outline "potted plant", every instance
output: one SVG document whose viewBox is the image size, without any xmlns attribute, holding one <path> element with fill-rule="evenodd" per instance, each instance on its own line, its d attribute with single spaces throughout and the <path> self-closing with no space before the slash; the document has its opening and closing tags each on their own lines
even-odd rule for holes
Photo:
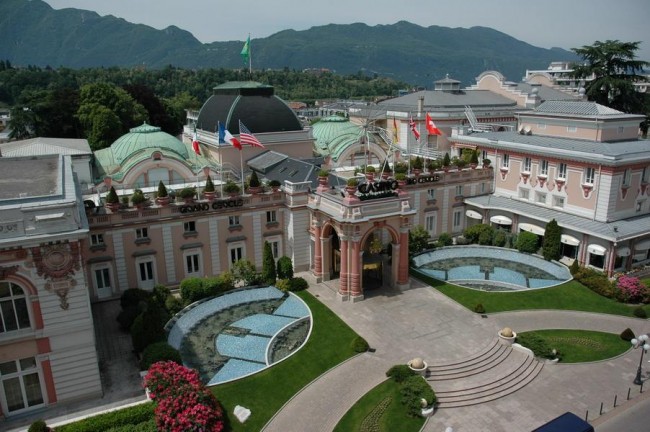
<svg viewBox="0 0 650 432">
<path fill-rule="evenodd" d="M 329 172 L 327 169 L 321 168 L 318 172 L 318 186 L 317 190 L 320 192 L 326 191 L 328 188 L 328 180 Z"/>
<path fill-rule="evenodd" d="M 407 177 L 405 173 L 396 173 L 395 178 L 395 179 L 400 187 L 404 186 L 406 183 L 406 181 Z"/>
<path fill-rule="evenodd" d="M 224 191 L 232 197 L 239 195 L 241 193 L 241 189 L 239 185 L 231 180 L 230 180 L 225 183 L 225 184 L 223 188 Z"/>
<path fill-rule="evenodd" d="M 436 170 L 437 166 L 437 162 L 435 159 L 431 159 L 427 162 L 426 167 L 429 172 L 429 173 L 433 173 Z"/>
<path fill-rule="evenodd" d="M 193 187 L 183 187 L 185 188 L 181 189 L 178 195 L 183 199 L 185 203 L 192 203 L 194 200 L 196 193 L 196 189 Z"/>
<path fill-rule="evenodd" d="M 111 211 L 115 212 L 116 211 L 120 208 L 120 201 L 118 196 L 113 186 L 112 185 L 105 199 L 106 201 L 106 207 L 108 207 Z"/>
<path fill-rule="evenodd" d="M 169 204 L 170 200 L 167 189 L 162 181 L 163 180 L 159 181 L 158 188 L 156 196 L 156 204 L 161 206 L 165 206 Z"/>
<path fill-rule="evenodd" d="M 478 159 L 478 150 L 474 149 L 472 152 L 470 159 L 470 166 L 473 170 L 474 169 L 478 166 L 479 157 Z"/>
<path fill-rule="evenodd" d="M 488 158 L 484 158 L 482 162 L 483 164 L 483 168 L 487 169 L 488 168 L 489 168 L 491 164 L 491 160 Z"/>
<path fill-rule="evenodd" d="M 416 157 L 414 160 L 412 165 L 415 173 L 416 173 L 417 176 L 422 170 L 424 165 L 423 162 L 422 158 L 420 156 L 416 156 Z"/>
<path fill-rule="evenodd" d="M 141 209 L 148 200 L 146 196 L 144 195 L 143 191 L 139 189 L 135 189 L 133 195 L 132 193 L 131 200 L 132 204 L 138 208 L 139 209 Z"/>
<path fill-rule="evenodd" d="M 449 171 L 449 168 L 451 164 L 451 159 L 449 153 L 447 152 L 444 157 L 442 163 L 444 171 L 447 172 Z"/>
<path fill-rule="evenodd" d="M 275 192 L 279 191 L 281 185 L 280 181 L 276 180 L 273 180 L 269 181 L 269 187 L 271 187 L 272 191 Z"/>
<path fill-rule="evenodd" d="M 397 173 L 402 173 L 406 174 L 408 170 L 408 164 L 407 164 L 404 162 L 396 162 L 394 166 L 394 171 L 397 175 Z"/>
<path fill-rule="evenodd" d="M 388 178 L 392 172 L 392 170 L 390 164 L 386 161 L 382 166 L 382 171 L 381 176 L 384 180 Z"/>
<path fill-rule="evenodd" d="M 205 186 L 203 190 L 203 194 L 204 198 L 210 201 L 214 200 L 216 195 L 214 183 L 213 182 L 210 175 L 208 175 L 206 179 L 206 181 Z"/>
<path fill-rule="evenodd" d="M 467 165 L 467 161 L 465 159 L 461 158 L 459 158 L 458 160 L 457 158 L 456 164 L 458 171 L 462 171 L 463 168 Z"/>
<path fill-rule="evenodd" d="M 370 166 L 370 165 L 365 167 L 365 175 L 367 180 L 369 181 L 373 181 L 374 179 L 375 174 L 376 170 L 374 166 Z"/>
<path fill-rule="evenodd" d="M 356 198 L 357 200 L 356 194 L 357 188 L 359 183 L 357 178 L 356 177 L 352 177 L 347 180 L 346 184 L 346 188 L 347 198 L 352 199 Z"/>
<path fill-rule="evenodd" d="M 261 192 L 261 185 L 257 174 L 254 170 L 250 176 L 249 183 L 249 193 L 253 195 L 255 195 Z"/>
</svg>

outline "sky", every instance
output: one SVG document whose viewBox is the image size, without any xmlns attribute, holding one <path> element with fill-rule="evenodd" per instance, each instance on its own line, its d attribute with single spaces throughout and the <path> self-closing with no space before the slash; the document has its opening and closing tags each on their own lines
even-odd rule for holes
<svg viewBox="0 0 650 432">
<path fill-rule="evenodd" d="M 266 37 L 286 29 L 305 30 L 314 26 L 361 22 L 371 26 L 406 21 L 425 27 L 432 25 L 469 28 L 475 26 L 491 27 L 532 45 L 543 48 L 560 47 L 568 50 L 590 44 L 597 40 L 617 39 L 624 42 L 641 41 L 638 58 L 650 61 L 650 0 L 455 0 L 412 0 L 405 2 L 394 0 L 253 0 L 246 1 L 204 0 L 43 0 L 56 10 L 69 7 L 94 11 L 101 15 L 113 15 L 133 23 L 145 24 L 159 30 L 174 25 L 191 33 L 202 42 L 245 40 L 249 32 L 252 40 Z"/>
</svg>

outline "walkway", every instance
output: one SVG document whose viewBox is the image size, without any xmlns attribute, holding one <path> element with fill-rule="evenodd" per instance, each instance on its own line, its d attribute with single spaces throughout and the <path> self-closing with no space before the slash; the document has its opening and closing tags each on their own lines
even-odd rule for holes
<svg viewBox="0 0 650 432">
<path fill-rule="evenodd" d="M 367 340 L 376 351 L 358 356 L 323 375 L 294 397 L 267 425 L 265 432 L 310 430 L 331 431 L 341 417 L 361 396 L 385 378 L 385 371 L 394 364 L 404 363 L 415 357 L 422 357 L 428 362 L 438 364 L 466 358 L 484 351 L 494 340 L 499 329 L 507 325 L 517 332 L 545 328 L 581 328 L 619 333 L 628 326 L 636 333 L 650 332 L 650 323 L 645 320 L 581 312 L 549 311 L 510 312 L 491 315 L 485 318 L 471 312 L 435 290 L 412 279 L 412 289 L 402 292 L 384 290 L 373 292 L 363 301 L 355 304 L 339 301 L 335 295 L 336 281 L 313 285 L 309 290 Z M 591 419 L 597 417 L 600 404 L 618 395 L 620 404 L 630 387 L 638 394 L 638 389 L 632 384 L 638 363 L 638 352 L 631 350 L 618 358 L 596 363 L 575 365 L 547 365 L 531 384 L 511 395 L 480 405 L 459 408 L 441 409 L 426 424 L 424 431 L 441 431 L 451 425 L 455 432 L 489 431 L 494 432 L 528 431 L 569 410 L 583 417 L 587 409 Z"/>
</svg>

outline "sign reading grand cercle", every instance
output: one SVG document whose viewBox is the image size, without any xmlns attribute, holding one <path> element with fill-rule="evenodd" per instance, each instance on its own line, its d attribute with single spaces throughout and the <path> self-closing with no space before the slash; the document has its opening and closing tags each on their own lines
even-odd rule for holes
<svg viewBox="0 0 650 432">
<path fill-rule="evenodd" d="M 189 213 L 207 211 L 211 209 L 216 210 L 231 208 L 242 207 L 244 203 L 243 199 L 239 198 L 240 199 L 235 199 L 223 200 L 215 201 L 211 203 L 198 203 L 186 204 L 179 207 L 179 211 L 182 213 Z"/>
</svg>

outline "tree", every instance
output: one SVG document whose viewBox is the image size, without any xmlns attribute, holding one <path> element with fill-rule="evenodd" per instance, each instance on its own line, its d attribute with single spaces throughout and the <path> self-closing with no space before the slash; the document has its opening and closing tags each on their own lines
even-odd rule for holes
<svg viewBox="0 0 650 432">
<path fill-rule="evenodd" d="M 533 253 L 537 252 L 538 248 L 538 240 L 537 235 L 530 232 L 524 231 L 519 234 L 517 238 L 516 247 L 520 252 L 529 253 Z"/>
<path fill-rule="evenodd" d="M 428 247 L 428 243 L 430 236 L 423 226 L 418 225 L 409 231 L 409 255 L 413 255 L 423 251 Z"/>
<path fill-rule="evenodd" d="M 545 260 L 557 260 L 560 258 L 561 250 L 561 229 L 554 218 L 546 224 L 544 238 L 543 236 L 542 251 Z"/>
<path fill-rule="evenodd" d="M 576 65 L 572 74 L 574 78 L 585 78 L 594 76 L 593 80 L 586 85 L 586 94 L 591 101 L 628 113 L 641 113 L 643 108 L 643 96 L 634 89 L 634 82 L 645 80 L 643 76 L 638 74 L 650 63 L 636 59 L 636 52 L 641 42 L 622 42 L 618 40 L 606 40 L 605 42 L 597 41 L 592 45 L 571 49 L 582 58 L 586 63 L 582 65 Z"/>
<path fill-rule="evenodd" d="M 20 106 L 22 107 L 16 107 L 11 110 L 11 117 L 8 123 L 8 128 L 12 130 L 9 134 L 9 138 L 21 140 L 30 138 L 35 128 L 35 122 L 34 113 L 28 108 Z"/>
<path fill-rule="evenodd" d="M 267 240 L 264 243 L 263 257 L 262 272 L 262 279 L 264 283 L 271 285 L 276 282 L 276 265 L 272 250 L 271 245 Z"/>
<path fill-rule="evenodd" d="M 234 263 L 232 269 L 233 279 L 235 283 L 242 282 L 246 286 L 255 285 L 261 280 L 260 274 L 256 270 L 255 265 L 248 260 L 242 259 Z"/>
<path fill-rule="evenodd" d="M 292 279 L 294 274 L 293 269 L 293 264 L 290 257 L 286 256 L 283 256 L 278 259 L 277 266 L 277 270 L 276 274 L 279 279 Z"/>
</svg>

